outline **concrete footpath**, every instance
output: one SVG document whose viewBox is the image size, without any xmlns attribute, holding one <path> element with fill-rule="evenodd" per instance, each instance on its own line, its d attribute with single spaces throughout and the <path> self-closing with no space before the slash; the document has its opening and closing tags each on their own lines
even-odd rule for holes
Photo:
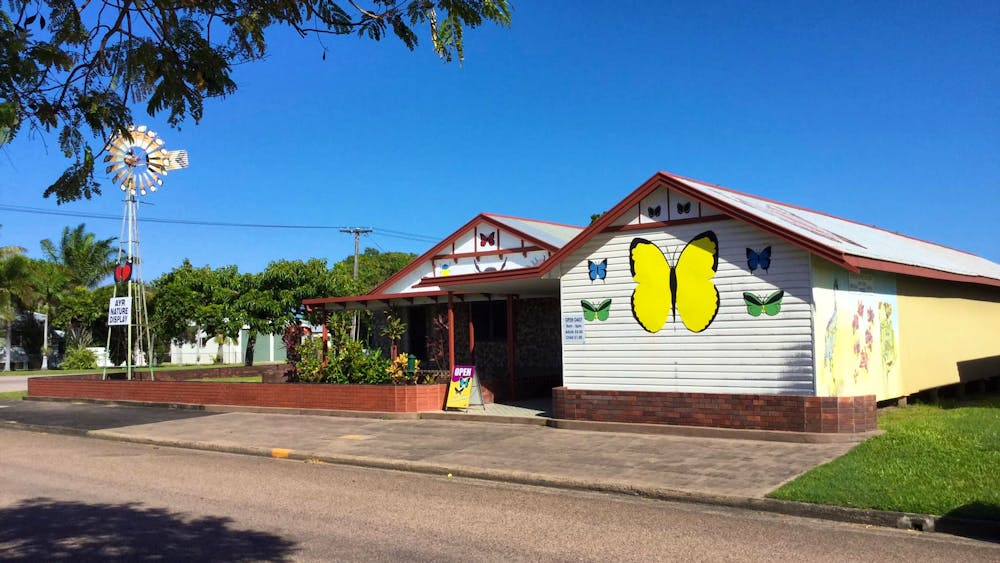
<svg viewBox="0 0 1000 563">
<path fill-rule="evenodd" d="M 469 421 L 458 414 L 445 420 L 367 418 L 248 412 L 231 412 L 32 401 L 20 401 L 0 408 L 0 428 L 16 428 L 84 435 L 90 437 L 158 445 L 381 468 L 543 486 L 639 495 L 653 498 L 740 507 L 869 524 L 927 530 L 942 526 L 933 517 L 867 510 L 859 510 L 765 499 L 764 495 L 803 472 L 841 456 L 857 444 L 850 442 L 806 443 L 617 432 L 556 429 L 513 418 L 506 422 Z"/>
</svg>

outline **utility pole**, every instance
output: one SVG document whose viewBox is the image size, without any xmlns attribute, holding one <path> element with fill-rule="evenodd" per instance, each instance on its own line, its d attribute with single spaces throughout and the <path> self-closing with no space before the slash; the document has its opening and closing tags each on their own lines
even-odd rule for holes
<svg viewBox="0 0 1000 563">
<path fill-rule="evenodd" d="M 339 232 L 353 234 L 355 246 L 354 260 L 353 279 L 358 280 L 359 271 L 360 235 L 372 232 L 372 228 L 367 228 L 354 227 L 350 228 L 342 228 Z M 357 341 L 359 329 L 359 318 L 356 310 L 353 315 L 351 334 L 353 340 Z"/>
</svg>

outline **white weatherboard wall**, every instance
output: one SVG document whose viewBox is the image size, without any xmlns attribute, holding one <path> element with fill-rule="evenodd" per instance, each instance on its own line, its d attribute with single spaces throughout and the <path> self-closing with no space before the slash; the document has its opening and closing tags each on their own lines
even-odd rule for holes
<svg viewBox="0 0 1000 563">
<path fill-rule="evenodd" d="M 600 234 L 562 263 L 561 292 L 562 315 L 582 313 L 580 301 L 584 298 L 596 304 L 607 298 L 613 299 L 608 320 L 585 322 L 585 343 L 563 345 L 563 383 L 570 389 L 698 392 L 719 393 L 814 394 L 814 378 L 811 271 L 809 254 L 762 231 L 731 219 L 668 226 L 653 226 L 649 229 Z M 707 229 L 714 232 L 719 242 L 719 266 L 714 282 L 720 293 L 720 310 L 711 325 L 701 333 L 690 332 L 678 318 L 670 317 L 662 330 L 650 334 L 640 326 L 631 313 L 631 298 L 635 285 L 630 273 L 629 252 L 631 241 L 638 236 L 655 243 L 673 265 L 687 242 Z M 742 292 L 749 291 L 765 297 L 777 289 L 785 291 L 780 312 L 774 316 L 749 316 Z M 745 248 L 757 250 L 772 246 L 770 270 L 749 273 Z M 590 281 L 587 259 L 597 262 L 608 259 L 606 280 Z"/>
</svg>

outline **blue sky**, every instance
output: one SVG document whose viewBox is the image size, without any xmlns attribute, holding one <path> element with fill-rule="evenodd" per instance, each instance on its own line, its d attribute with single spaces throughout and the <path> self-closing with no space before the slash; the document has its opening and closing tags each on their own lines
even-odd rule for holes
<svg viewBox="0 0 1000 563">
<path fill-rule="evenodd" d="M 205 120 L 177 131 L 139 111 L 136 120 L 157 130 L 171 149 L 186 148 L 192 166 L 168 175 L 164 188 L 139 209 L 145 279 L 152 279 L 188 258 L 197 265 L 237 264 L 242 271 L 261 271 L 270 260 L 323 257 L 335 262 L 353 253 L 353 238 L 336 230 L 243 229 L 142 222 L 143 217 L 249 223 L 375 227 L 362 246 L 421 253 L 482 210 L 585 226 L 591 214 L 610 208 L 657 170 L 665 170 L 837 215 L 962 249 L 1000 263 L 1000 240 L 996 228 L 1000 194 L 1000 4 L 994 2 L 716 2 L 517 2 L 511 29 L 486 27 L 467 33 L 465 64 L 439 62 L 426 39 L 413 54 L 397 41 L 374 42 L 355 38 L 300 39 L 286 30 L 274 30 L 269 59 L 237 68 L 238 93 L 207 104 Z M 74 213 L 121 215 L 121 192 L 109 184 L 97 199 L 58 206 L 40 194 L 65 166 L 55 138 L 22 138 L 0 150 L 0 203 Z M 0 244 L 19 244 L 40 257 L 39 241 L 83 221 L 102 237 L 119 236 L 120 221 L 0 211 Z"/>
</svg>

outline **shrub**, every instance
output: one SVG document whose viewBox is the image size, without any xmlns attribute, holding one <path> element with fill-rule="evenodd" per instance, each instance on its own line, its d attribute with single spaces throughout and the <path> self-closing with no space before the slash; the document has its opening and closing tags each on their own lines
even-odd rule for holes
<svg viewBox="0 0 1000 563">
<path fill-rule="evenodd" d="M 389 372 L 392 382 L 396 384 L 409 384 L 432 383 L 434 378 L 429 379 L 419 369 L 420 363 L 420 359 L 414 359 L 413 373 L 408 372 L 410 357 L 408 353 L 400 353 L 392 362 L 389 368 Z"/>
<path fill-rule="evenodd" d="M 325 367 L 322 363 L 321 355 L 322 349 L 322 343 L 319 339 L 307 338 L 295 347 L 297 360 L 293 362 L 294 374 L 292 381 L 311 383 L 317 383 L 322 382 L 326 379 Z"/>
<path fill-rule="evenodd" d="M 369 384 L 384 384 L 393 383 L 389 373 L 390 361 L 382 356 L 380 350 L 365 350 L 361 343 L 345 338 L 339 344 L 328 351 L 326 363 L 322 359 L 322 340 L 315 338 L 307 338 L 295 348 L 299 359 L 293 363 L 294 371 L 294 381 L 310 383 Z"/>
<path fill-rule="evenodd" d="M 61 364 L 61 369 L 97 369 L 97 355 L 92 351 L 85 348 L 74 348 L 67 351 L 64 359 Z"/>
</svg>

